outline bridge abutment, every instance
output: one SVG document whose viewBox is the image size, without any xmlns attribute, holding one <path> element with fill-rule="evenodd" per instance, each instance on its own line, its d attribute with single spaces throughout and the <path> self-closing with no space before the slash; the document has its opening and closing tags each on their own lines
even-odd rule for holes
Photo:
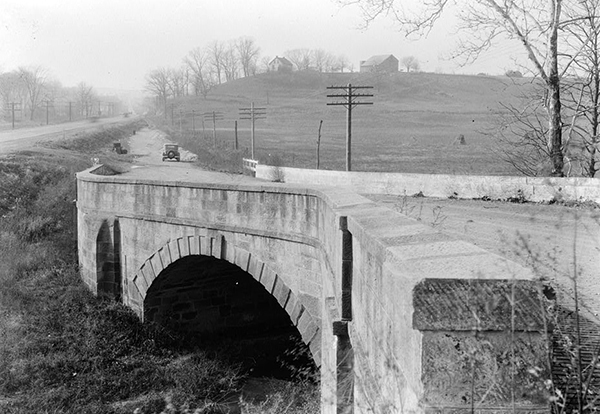
<svg viewBox="0 0 600 414">
<path fill-rule="evenodd" d="M 85 172 L 78 175 L 79 246 L 82 277 L 94 292 L 113 291 L 122 279 L 122 300 L 143 318 L 174 317 L 178 322 L 207 331 L 222 329 L 253 329 L 280 322 L 280 318 L 266 319 L 254 326 L 250 315 L 276 305 L 283 310 L 310 349 L 315 363 L 321 367 L 322 413 L 438 412 L 471 406 L 448 396 L 443 384 L 431 379 L 437 376 L 436 366 L 452 366 L 479 353 L 489 362 L 506 353 L 506 345 L 525 338 L 534 338 L 536 332 L 525 330 L 515 336 L 515 330 L 502 324 L 484 334 L 485 329 L 459 329 L 448 320 L 445 326 L 416 324 L 427 309 L 418 306 L 423 297 L 434 297 L 435 290 L 421 289 L 428 280 L 514 280 L 516 284 L 528 283 L 534 276 L 526 269 L 469 244 L 452 239 L 417 222 L 345 190 L 326 188 L 318 190 L 281 185 L 216 183 L 208 184 L 150 181 L 132 173 L 108 177 Z M 228 286 L 240 282 L 228 266 L 233 266 L 256 283 L 275 300 L 267 306 L 238 295 L 240 309 L 227 311 L 227 301 L 238 294 Z M 194 279 L 192 268 L 211 266 L 225 266 L 221 277 L 211 274 Z M 464 302 L 461 296 L 440 296 L 436 300 L 447 304 L 446 315 L 456 311 L 450 305 Z M 451 354 L 449 345 L 475 344 L 468 353 Z M 467 307 L 465 312 L 494 313 L 495 306 Z M 478 401 L 479 406 L 502 408 L 505 400 Z M 193 292 L 202 304 L 184 298 L 181 283 Z M 504 365 L 480 364 L 484 369 L 504 369 Z M 537 402 L 529 396 L 521 401 L 530 408 Z M 476 342 L 469 339 L 477 331 Z M 458 371 L 466 377 L 470 371 Z M 455 292 L 468 292 L 455 287 Z M 494 376 L 484 378 L 498 381 Z"/>
</svg>

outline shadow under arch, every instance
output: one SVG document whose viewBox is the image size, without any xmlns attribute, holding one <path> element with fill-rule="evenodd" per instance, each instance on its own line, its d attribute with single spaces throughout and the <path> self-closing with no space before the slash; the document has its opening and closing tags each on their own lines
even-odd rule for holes
<svg viewBox="0 0 600 414">
<path fill-rule="evenodd" d="M 215 271 L 223 270 L 229 273 L 234 266 L 238 271 L 250 276 L 277 304 L 287 315 L 292 324 L 298 331 L 303 341 L 309 348 L 316 366 L 320 366 L 321 348 L 321 328 L 296 295 L 274 271 L 265 263 L 240 247 L 228 244 L 222 235 L 212 236 L 186 236 L 168 242 L 143 263 L 136 275 L 130 280 L 128 290 L 134 289 L 141 300 L 139 304 L 131 303 L 141 317 L 147 320 L 154 320 L 160 307 L 167 302 L 176 303 L 178 298 L 157 298 L 154 293 L 165 286 L 173 292 L 179 289 L 186 290 L 184 285 L 178 286 L 177 282 L 168 282 L 169 276 L 182 271 L 184 273 L 195 265 L 210 266 Z M 185 318 L 193 319 L 192 312 L 187 312 L 190 305 L 182 302 L 179 308 L 170 307 L 171 314 L 163 313 L 160 317 L 174 317 L 176 321 L 185 322 Z M 201 299 L 206 305 L 210 301 L 213 311 L 221 305 L 226 306 L 226 295 L 210 295 L 215 292 L 207 288 L 205 297 Z M 233 271 L 230 276 L 221 281 L 228 284 L 241 282 L 239 278 Z M 235 315 L 231 315 L 231 320 L 241 317 L 246 309 Z M 213 325 L 209 330 L 215 328 L 213 322 L 206 320 L 208 325 Z M 188 275 L 185 280 L 191 280 L 192 276 Z M 230 328 L 235 329 L 235 321 Z M 228 317 L 222 313 L 219 317 Z M 211 276 L 213 282 L 218 280 Z M 212 302 L 220 304 L 212 306 Z M 202 282 L 197 286 L 202 288 Z M 211 286 L 205 283 L 204 287 Z"/>
<path fill-rule="evenodd" d="M 96 239 L 96 277 L 97 293 L 101 295 L 111 296 L 117 300 L 121 300 L 123 289 L 123 284 L 121 274 L 121 265 L 120 261 L 121 251 L 121 234 L 119 221 L 116 218 L 111 225 L 108 220 L 102 220 Z"/>
</svg>

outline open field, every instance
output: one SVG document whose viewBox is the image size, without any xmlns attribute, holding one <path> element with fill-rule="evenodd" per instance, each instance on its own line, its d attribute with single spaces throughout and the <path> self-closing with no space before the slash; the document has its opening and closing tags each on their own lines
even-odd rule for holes
<svg viewBox="0 0 600 414">
<path fill-rule="evenodd" d="M 180 118 L 182 130 L 191 130 L 194 120 L 197 131 L 202 131 L 202 113 L 214 111 L 223 113 L 223 121 L 217 121 L 217 141 L 234 146 L 234 122 L 238 120 L 239 147 L 250 148 L 250 121 L 239 120 L 239 108 L 248 107 L 252 101 L 256 107 L 266 107 L 267 119 L 256 121 L 256 158 L 265 161 L 271 155 L 278 155 L 286 166 L 315 168 L 316 163 L 316 145 L 319 121 L 323 120 L 320 156 L 321 168 L 345 170 L 345 109 L 341 106 L 326 106 L 334 98 L 327 98 L 327 86 L 352 84 L 373 86 L 372 92 L 374 105 L 358 106 L 353 112 L 352 169 L 356 171 L 372 171 L 490 175 L 513 175 L 517 172 L 492 153 L 493 140 L 484 133 L 494 126 L 494 113 L 501 109 L 500 103 L 515 103 L 518 95 L 532 88 L 531 80 L 500 77 L 449 75 L 421 73 L 371 74 L 350 73 L 342 74 L 325 74 L 309 72 L 298 72 L 285 74 L 270 73 L 237 80 L 216 87 L 207 97 L 187 97 L 178 99 L 173 103 L 174 128 L 179 128 Z M 212 121 L 205 120 L 204 124 L 205 136 L 212 137 Z M 455 144 L 458 134 L 465 135 L 466 145 Z M 167 110 L 169 124 L 171 111 Z M 192 121 L 192 109 L 196 117 Z"/>
</svg>

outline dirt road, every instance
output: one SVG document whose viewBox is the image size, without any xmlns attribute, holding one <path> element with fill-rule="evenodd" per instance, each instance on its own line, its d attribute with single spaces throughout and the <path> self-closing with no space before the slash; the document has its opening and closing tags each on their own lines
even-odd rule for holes
<svg viewBox="0 0 600 414">
<path fill-rule="evenodd" d="M 440 199 L 377 195 L 366 195 L 370 199 L 416 219 L 458 239 L 463 240 L 532 268 L 541 276 L 556 283 L 572 294 L 574 268 L 577 269 L 579 292 L 589 310 L 588 316 L 600 314 L 600 211 L 580 208 L 572 208 L 556 205 L 543 205 L 531 203 L 521 204 L 488 201 Z"/>
<path fill-rule="evenodd" d="M 150 128 L 143 128 L 126 140 L 125 144 L 130 154 L 134 155 L 134 165 L 128 174 L 142 178 L 154 179 L 158 180 L 163 179 L 194 182 L 235 183 L 260 181 L 255 178 L 238 174 L 230 174 L 213 172 L 204 170 L 192 162 L 197 158 L 194 154 L 180 147 L 181 162 L 166 160 L 162 162 L 162 148 L 164 143 L 171 142 L 162 131 Z"/>
<path fill-rule="evenodd" d="M 62 139 L 68 134 L 85 131 L 91 132 L 109 125 L 135 120 L 135 118 L 125 118 L 120 116 L 111 118 L 101 118 L 92 123 L 88 120 L 36 127 L 0 131 L 0 154 L 4 154 L 33 147 L 36 143 L 41 141 Z"/>
</svg>

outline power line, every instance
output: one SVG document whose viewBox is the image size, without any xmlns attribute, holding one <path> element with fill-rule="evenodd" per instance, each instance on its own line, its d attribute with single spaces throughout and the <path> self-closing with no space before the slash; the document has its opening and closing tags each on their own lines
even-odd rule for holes
<svg viewBox="0 0 600 414">
<path fill-rule="evenodd" d="M 346 126 L 346 171 L 351 171 L 351 134 L 352 112 L 353 108 L 359 105 L 372 105 L 374 102 L 368 102 L 360 101 L 361 98 L 373 97 L 373 94 L 355 93 L 356 90 L 367 89 L 372 89 L 374 86 L 353 86 L 349 84 L 345 86 L 333 86 L 327 87 L 327 89 L 334 90 L 340 90 L 344 93 L 336 94 L 328 94 L 327 98 L 338 98 L 343 99 L 333 102 L 328 102 L 327 105 L 338 106 L 343 106 L 347 109 Z"/>
<path fill-rule="evenodd" d="M 255 121 L 259 119 L 266 119 L 266 108 L 260 108 L 254 107 L 254 102 L 252 102 L 250 108 L 239 108 L 240 114 L 240 119 L 245 120 L 251 120 L 251 157 L 254 161 L 255 157 Z"/>
<path fill-rule="evenodd" d="M 22 107 L 20 102 L 11 102 L 12 111 L 11 109 L 12 115 L 12 129 L 16 128 L 15 127 L 15 111 L 19 111 L 22 112 Z M 23 116 L 21 112 L 21 117 Z"/>
<path fill-rule="evenodd" d="M 224 119 L 223 114 L 224 113 L 220 112 L 213 111 L 211 112 L 205 112 L 203 115 L 203 120 L 212 120 L 213 126 L 213 144 L 216 148 L 216 121 Z"/>
</svg>

